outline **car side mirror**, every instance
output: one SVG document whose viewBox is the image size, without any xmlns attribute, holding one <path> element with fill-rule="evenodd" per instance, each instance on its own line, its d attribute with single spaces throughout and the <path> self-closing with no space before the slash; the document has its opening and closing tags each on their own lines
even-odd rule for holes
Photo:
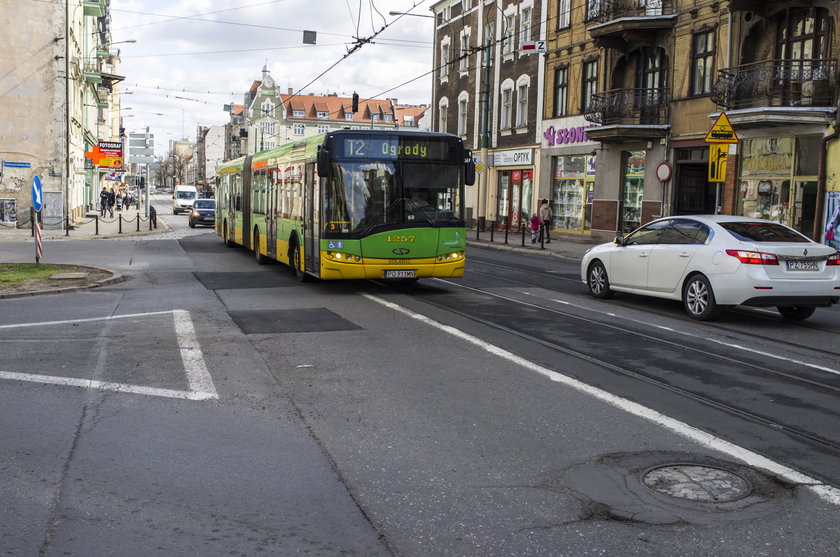
<svg viewBox="0 0 840 557">
<path fill-rule="evenodd" d="M 476 171 L 475 162 L 472 156 L 471 152 L 469 152 L 468 157 L 465 162 L 465 185 L 471 186 L 474 185 L 476 177 Z"/>
<path fill-rule="evenodd" d="M 618 246 L 624 246 L 625 244 L 625 238 L 622 236 L 616 236 L 614 239 L 614 244 Z"/>
</svg>

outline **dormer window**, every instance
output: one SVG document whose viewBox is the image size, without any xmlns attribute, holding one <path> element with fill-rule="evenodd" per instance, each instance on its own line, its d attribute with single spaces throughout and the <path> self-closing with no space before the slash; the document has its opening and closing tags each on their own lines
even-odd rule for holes
<svg viewBox="0 0 840 557">
<path fill-rule="evenodd" d="M 306 115 L 305 114 L 304 110 L 293 110 L 292 116 L 296 118 L 302 118 Z"/>
<path fill-rule="evenodd" d="M 392 116 L 391 114 L 384 114 L 383 117 L 384 121 L 388 122 L 393 121 Z"/>
<path fill-rule="evenodd" d="M 317 118 L 322 119 L 327 119 L 329 113 L 326 111 L 317 111 L 316 114 Z"/>
<path fill-rule="evenodd" d="M 350 112 L 346 112 L 344 117 L 346 121 L 347 120 L 350 121 L 354 120 L 354 113 Z"/>
</svg>

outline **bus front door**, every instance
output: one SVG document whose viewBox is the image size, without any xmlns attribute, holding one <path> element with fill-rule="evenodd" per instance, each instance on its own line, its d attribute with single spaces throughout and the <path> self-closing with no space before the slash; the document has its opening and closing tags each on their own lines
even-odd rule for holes
<svg viewBox="0 0 840 557">
<path fill-rule="evenodd" d="M 304 175 L 305 179 L 304 185 L 305 189 L 304 224 L 304 269 L 318 276 L 320 275 L 320 234 L 321 230 L 320 223 L 320 184 L 315 172 L 315 162 L 306 163 Z"/>
</svg>

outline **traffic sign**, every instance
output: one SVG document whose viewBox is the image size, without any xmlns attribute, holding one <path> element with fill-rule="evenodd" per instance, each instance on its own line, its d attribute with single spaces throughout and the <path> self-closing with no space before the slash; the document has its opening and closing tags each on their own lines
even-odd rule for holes
<svg viewBox="0 0 840 557">
<path fill-rule="evenodd" d="M 728 155 L 728 144 L 722 143 L 714 143 L 709 145 L 708 182 L 725 182 L 727 169 Z"/>
<path fill-rule="evenodd" d="M 32 181 L 32 201 L 34 210 L 37 212 L 41 211 L 43 202 L 43 194 L 42 185 L 39 176 L 35 175 Z"/>
<path fill-rule="evenodd" d="M 739 140 L 725 112 L 721 112 L 705 138 L 705 143 L 720 143 L 737 144 Z"/>
<path fill-rule="evenodd" d="M 537 41 L 527 41 L 521 43 L 521 48 L 523 51 L 530 52 L 546 53 L 546 40 L 539 40 Z"/>
</svg>

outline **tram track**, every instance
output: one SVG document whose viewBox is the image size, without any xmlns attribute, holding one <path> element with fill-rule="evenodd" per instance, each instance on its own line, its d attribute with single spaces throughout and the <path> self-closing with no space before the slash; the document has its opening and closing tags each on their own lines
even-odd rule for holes
<svg viewBox="0 0 840 557">
<path fill-rule="evenodd" d="M 586 327 L 607 328 L 618 335 L 631 335 L 646 347 L 646 353 L 654 353 L 657 346 L 676 354 L 675 358 L 687 361 L 717 362 L 735 377 L 756 373 L 766 377 L 772 377 L 777 386 L 765 394 L 771 404 L 763 406 L 752 401 L 745 402 L 737 397 L 727 399 L 728 391 L 723 389 L 718 397 L 712 392 L 690 388 L 673 382 L 674 376 L 660 377 L 644 369 L 644 365 L 626 365 L 542 336 L 536 338 L 533 332 L 516 326 L 509 326 L 465 308 L 463 304 L 449 302 L 446 296 L 424 294 L 422 290 L 401 289 L 402 293 L 436 308 L 529 343 L 535 343 L 548 350 L 585 362 L 636 383 L 648 386 L 752 424 L 764 431 L 777 433 L 789 438 L 782 443 L 795 453 L 806 447 L 811 447 L 806 452 L 819 453 L 820 457 L 830 454 L 830 460 L 836 461 L 840 455 L 840 438 L 809 428 L 807 419 L 797 425 L 784 417 L 796 416 L 796 409 L 789 406 L 783 406 L 780 413 L 764 410 L 776 408 L 774 392 L 785 393 L 796 385 L 834 400 L 840 391 L 840 385 L 798 375 L 796 370 L 776 369 L 756 362 L 693 345 L 685 344 L 669 339 L 580 315 L 576 313 L 514 298 L 494 292 L 439 279 L 446 285 L 496 299 L 506 304 L 513 304 L 543 313 L 548 312 L 555 321 L 571 322 L 570 328 L 582 330 Z M 811 472 L 832 484 L 840 486 L 840 476 L 833 470 L 829 473 Z M 657 400 L 657 394 L 645 393 L 648 400 Z M 767 433 L 759 433 L 761 442 L 766 442 Z M 819 413 L 821 409 L 817 406 L 809 411 Z M 587 382 L 590 377 L 575 377 Z M 475 307 L 467 303 L 467 308 Z"/>
<path fill-rule="evenodd" d="M 722 333 L 729 333 L 765 342 L 769 339 L 764 335 L 727 326 L 718 322 L 704 322 L 704 326 Z M 829 358 L 840 358 L 840 351 L 823 349 L 818 347 L 790 341 L 783 338 L 774 338 L 773 343 L 782 344 L 793 349 L 806 350 L 823 355 Z M 515 285 L 542 288 L 546 288 L 544 284 L 531 281 L 506 277 L 488 272 L 476 270 L 472 266 L 468 272 L 491 277 L 497 280 L 503 280 Z M 754 319 L 776 323 L 783 322 L 780 317 L 773 315 L 763 315 L 755 311 L 743 310 L 732 308 L 726 310 Z M 786 325 L 840 336 L 840 329 L 827 328 L 805 322 L 791 322 L 783 321 Z M 544 277 L 576 284 L 582 284 L 579 279 L 575 280 L 552 273 L 543 271 L 537 272 Z M 626 303 L 619 299 L 611 299 L 609 303 L 628 310 L 639 310 L 638 306 L 631 303 Z M 647 306 L 644 311 L 648 314 L 665 318 L 673 319 L 675 315 L 660 311 Z M 514 272 L 519 271 L 508 266 L 482 261 L 478 263 L 501 268 Z"/>
</svg>

